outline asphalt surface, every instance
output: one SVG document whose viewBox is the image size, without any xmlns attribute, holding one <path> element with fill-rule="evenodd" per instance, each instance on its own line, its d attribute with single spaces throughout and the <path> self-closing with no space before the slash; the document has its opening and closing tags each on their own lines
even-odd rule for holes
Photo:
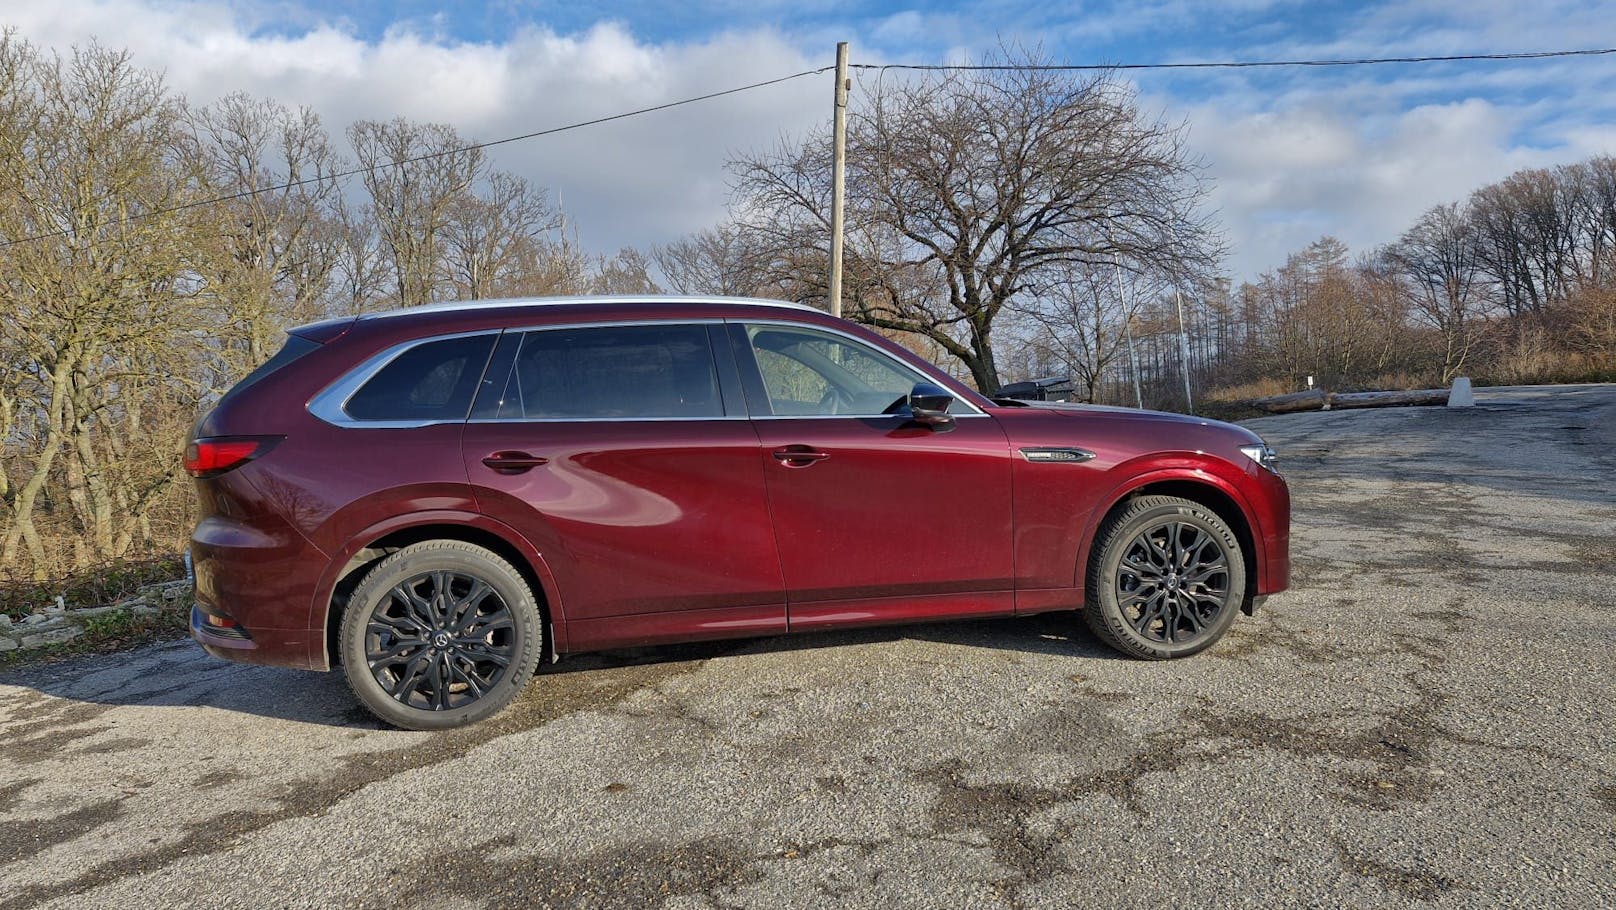
<svg viewBox="0 0 1616 910">
<path fill-rule="evenodd" d="M 1292 415 L 1252 422 L 1279 450 L 1295 496 L 1295 585 L 1204 656 L 1163 665 L 1116 658 L 1067 615 L 658 649 L 571 659 L 542 673 L 514 709 L 483 727 L 432 735 L 379 729 L 348 695 L 342 678 L 212 661 L 186 641 L 0 676 L 0 910 L 28 907 L 1052 907 L 1616 907 L 1616 385 L 1480 391 L 1475 410 L 1401 409 Z"/>
</svg>

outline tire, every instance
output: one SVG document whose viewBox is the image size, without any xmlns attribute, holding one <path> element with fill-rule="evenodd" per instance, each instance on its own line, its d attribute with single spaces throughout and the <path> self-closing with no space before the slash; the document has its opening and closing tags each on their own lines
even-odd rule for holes
<svg viewBox="0 0 1616 910">
<path fill-rule="evenodd" d="M 432 540 L 409 545 L 377 562 L 349 597 L 340 632 L 339 651 L 348 682 L 359 701 L 385 723 L 410 730 L 440 730 L 477 723 L 507 708 L 532 678 L 543 650 L 544 624 L 535 597 L 522 575 L 501 557 L 482 547 L 456 540 Z M 438 594 L 446 590 L 448 603 Z"/>
<path fill-rule="evenodd" d="M 1199 503 L 1171 496 L 1139 496 L 1102 523 L 1088 567 L 1084 615 L 1091 630 L 1110 647 L 1135 658 L 1159 660 L 1190 656 L 1206 649 L 1223 636 L 1242 608 L 1246 591 L 1246 567 L 1238 537 L 1223 519 Z"/>
</svg>

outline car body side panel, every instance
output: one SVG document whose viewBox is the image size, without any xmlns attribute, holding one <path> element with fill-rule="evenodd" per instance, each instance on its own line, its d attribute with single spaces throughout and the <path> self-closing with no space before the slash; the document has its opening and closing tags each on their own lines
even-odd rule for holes
<svg viewBox="0 0 1616 910">
<path fill-rule="evenodd" d="M 996 421 L 985 416 L 960 417 L 951 431 L 938 432 L 895 417 L 875 418 L 779 418 L 754 421 L 764 445 L 758 461 L 766 477 L 794 628 L 839 621 L 847 602 L 870 599 L 873 612 L 910 615 L 907 598 L 935 595 L 1004 592 L 1012 590 L 1011 525 L 1011 472 L 1005 438 Z M 825 459 L 799 467 L 775 458 L 775 451 L 799 446 L 825 453 Z"/>
<path fill-rule="evenodd" d="M 759 464 L 757 437 L 745 419 L 718 420 L 501 422 L 467 424 L 464 461 L 473 479 L 478 511 L 520 532 L 546 560 L 566 601 L 566 620 L 573 625 L 574 647 L 585 647 L 599 626 L 578 623 L 648 614 L 670 614 L 649 623 L 659 628 L 679 621 L 675 614 L 735 608 L 737 621 L 771 611 L 784 621 L 784 594 Z M 523 473 L 502 474 L 481 463 L 484 456 L 501 451 L 523 451 L 548 461 Z"/>
</svg>

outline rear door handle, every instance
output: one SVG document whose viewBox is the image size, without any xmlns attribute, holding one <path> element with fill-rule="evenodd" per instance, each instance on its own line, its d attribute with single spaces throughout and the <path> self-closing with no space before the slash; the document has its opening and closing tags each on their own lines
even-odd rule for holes
<svg viewBox="0 0 1616 910">
<path fill-rule="evenodd" d="M 483 464 L 499 473 L 506 474 L 517 474 L 548 463 L 547 458 L 520 451 L 500 451 L 490 454 L 482 459 Z"/>
<path fill-rule="evenodd" d="M 772 454 L 775 459 L 788 467 L 806 467 L 830 457 L 829 453 L 816 450 L 804 445 L 794 445 L 775 450 Z"/>
</svg>

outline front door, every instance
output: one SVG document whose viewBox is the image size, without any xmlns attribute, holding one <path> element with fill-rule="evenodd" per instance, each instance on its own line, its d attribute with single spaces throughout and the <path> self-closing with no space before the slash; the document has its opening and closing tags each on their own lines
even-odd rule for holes
<svg viewBox="0 0 1616 910">
<path fill-rule="evenodd" d="M 952 429 L 930 430 L 897 413 L 917 381 L 935 381 L 875 347 L 838 332 L 785 324 L 757 323 L 730 327 L 757 433 L 793 628 L 899 621 L 947 615 L 988 615 L 1012 612 L 1013 566 L 1009 446 L 996 420 L 963 401 L 956 401 Z"/>
<path fill-rule="evenodd" d="M 467 471 L 482 512 L 517 529 L 540 550 L 559 592 L 568 648 L 577 650 L 649 643 L 691 636 L 714 637 L 782 632 L 785 628 L 783 588 L 767 507 L 757 438 L 744 414 L 731 360 L 722 383 L 710 334 L 721 338 L 719 323 L 664 323 L 556 328 L 504 335 L 462 438 Z"/>
</svg>

